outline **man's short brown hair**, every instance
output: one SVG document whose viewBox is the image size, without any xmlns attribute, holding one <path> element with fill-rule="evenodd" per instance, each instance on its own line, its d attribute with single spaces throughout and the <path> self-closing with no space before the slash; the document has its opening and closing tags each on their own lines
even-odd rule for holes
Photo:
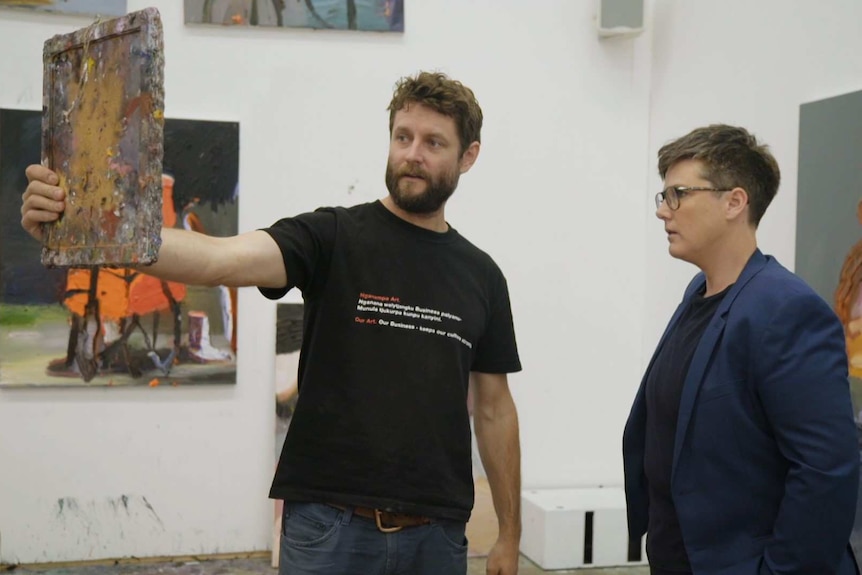
<svg viewBox="0 0 862 575">
<path fill-rule="evenodd" d="M 690 159 L 697 160 L 703 163 L 705 171 L 701 176 L 720 189 L 742 188 L 747 192 L 749 200 L 749 220 L 756 227 L 776 194 L 780 183 L 780 172 L 777 162 L 765 144 L 759 143 L 755 137 L 744 128 L 720 124 L 716 124 L 695 129 L 686 135 L 663 146 L 658 153 L 658 171 L 663 181 L 668 170 L 679 161 Z"/>
<path fill-rule="evenodd" d="M 396 112 L 414 103 L 422 104 L 441 114 L 452 118 L 455 122 L 460 142 L 460 153 L 463 154 L 473 141 L 479 142 L 483 118 L 481 109 L 473 93 L 469 88 L 439 72 L 421 72 L 414 76 L 401 78 L 396 85 L 392 100 L 387 108 L 390 112 L 389 130 L 391 136 Z"/>
</svg>

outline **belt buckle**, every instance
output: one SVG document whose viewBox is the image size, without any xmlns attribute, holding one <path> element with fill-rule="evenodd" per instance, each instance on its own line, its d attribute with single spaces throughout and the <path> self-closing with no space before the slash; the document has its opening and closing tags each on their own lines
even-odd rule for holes
<svg viewBox="0 0 862 575">
<path fill-rule="evenodd" d="M 376 525 L 379 531 L 385 533 L 392 533 L 397 532 L 403 529 L 403 526 L 385 527 L 382 522 L 382 511 L 378 509 L 374 509 L 374 513 Z"/>
</svg>

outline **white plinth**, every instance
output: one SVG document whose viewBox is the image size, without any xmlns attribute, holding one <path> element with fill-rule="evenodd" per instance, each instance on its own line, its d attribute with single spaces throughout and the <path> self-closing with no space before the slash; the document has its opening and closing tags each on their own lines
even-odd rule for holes
<svg viewBox="0 0 862 575">
<path fill-rule="evenodd" d="M 640 560 L 630 561 L 626 517 L 625 495 L 623 488 L 568 488 L 556 489 L 526 490 L 522 492 L 522 515 L 523 531 L 521 541 L 521 552 L 545 570 L 590 567 L 621 566 L 645 564 L 646 554 L 642 546 Z"/>
</svg>

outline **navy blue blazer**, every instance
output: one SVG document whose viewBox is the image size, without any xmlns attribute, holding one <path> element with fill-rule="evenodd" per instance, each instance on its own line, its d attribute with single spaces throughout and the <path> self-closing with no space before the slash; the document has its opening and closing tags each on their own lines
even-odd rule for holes
<svg viewBox="0 0 862 575">
<path fill-rule="evenodd" d="M 843 327 L 827 303 L 797 276 L 757 249 L 721 303 L 696 348 L 681 395 L 671 477 L 671 491 L 693 573 L 715 575 L 784 574 L 855 575 L 856 569 L 848 542 L 855 515 L 860 457 L 850 395 Z M 646 418 L 644 375 L 624 431 L 623 448 L 629 533 L 637 541 L 647 531 L 649 502 L 644 467 L 644 433 Z M 700 272 L 688 286 L 683 301 L 669 323 L 647 370 L 651 369 L 655 357 L 692 297 L 704 288 L 705 276 Z"/>
</svg>

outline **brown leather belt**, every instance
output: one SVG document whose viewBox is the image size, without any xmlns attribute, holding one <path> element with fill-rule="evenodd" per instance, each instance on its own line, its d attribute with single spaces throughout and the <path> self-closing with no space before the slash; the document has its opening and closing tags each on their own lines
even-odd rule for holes
<svg viewBox="0 0 862 575">
<path fill-rule="evenodd" d="M 433 521 L 428 517 L 398 513 L 364 507 L 346 506 L 332 503 L 328 503 L 329 506 L 345 511 L 351 508 L 354 515 L 374 520 L 379 531 L 386 533 L 396 532 L 401 530 L 402 528 L 429 524 Z"/>
</svg>

